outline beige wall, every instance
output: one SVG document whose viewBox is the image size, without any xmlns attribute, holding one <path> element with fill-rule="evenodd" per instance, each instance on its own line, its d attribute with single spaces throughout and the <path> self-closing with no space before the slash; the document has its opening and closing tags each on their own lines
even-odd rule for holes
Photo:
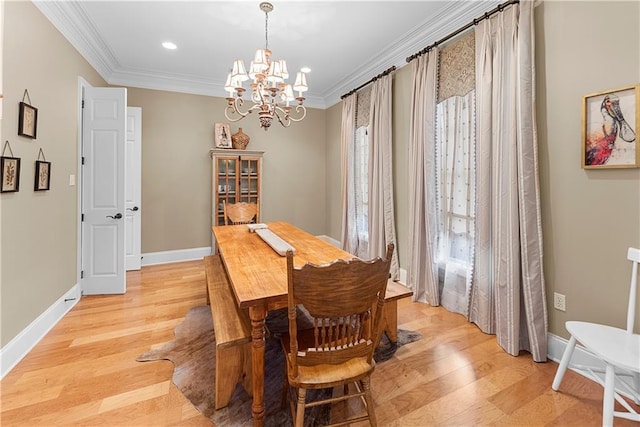
<svg viewBox="0 0 640 427">
<path fill-rule="evenodd" d="M 630 267 L 625 260 L 627 247 L 640 245 L 640 169 L 585 171 L 580 168 L 581 97 L 586 94 L 640 82 L 640 2 L 564 2 L 544 2 L 535 9 L 536 31 L 537 110 L 544 245 L 545 274 L 549 312 L 549 331 L 567 338 L 563 323 L 571 318 L 624 326 Z M 408 145 L 411 95 L 411 66 L 405 66 L 394 73 L 393 131 L 394 182 L 397 235 L 401 268 L 408 269 L 408 195 L 406 191 L 408 179 Z M 330 107 L 327 119 L 327 134 L 334 137 L 328 141 L 328 166 L 339 162 L 340 103 Z M 340 236 L 340 208 L 329 211 L 328 233 L 337 240 Z M 336 206 L 339 200 L 339 181 L 327 181 L 328 206 Z M 552 297 L 555 290 L 567 296 L 567 312 L 553 310 Z M 603 22 L 614 23 L 601 32 Z"/>
<path fill-rule="evenodd" d="M 7 2 L 6 13 L 4 62 L 5 111 L 1 140 L 9 139 L 15 155 L 22 158 L 21 192 L 1 195 L 2 207 L 2 342 L 2 347 L 33 321 L 76 283 L 77 209 L 76 187 L 68 186 L 70 173 L 77 175 L 77 128 L 78 76 L 84 77 L 91 85 L 106 86 L 105 82 L 30 2 Z M 211 162 L 208 152 L 213 146 L 213 124 L 226 121 L 224 114 L 225 99 L 219 98 L 133 88 L 128 88 L 128 105 L 142 107 L 143 122 L 142 177 L 142 253 L 210 246 L 211 204 Z M 262 221 L 286 220 L 314 234 L 325 234 L 325 212 L 325 110 L 309 108 L 305 120 L 285 129 L 275 122 L 268 133 L 260 129 L 255 114 L 231 126 L 234 133 L 240 125 L 251 138 L 248 149 L 264 151 Z M 17 105 L 24 89 L 28 87 L 33 105 L 39 109 L 38 139 L 34 141 L 17 136 Z M 40 146 L 52 165 L 51 192 L 33 193 L 33 168 Z"/>
<path fill-rule="evenodd" d="M 325 234 L 341 242 L 341 213 L 342 209 L 341 188 L 341 125 L 342 103 L 340 102 L 326 110 L 326 132 L 327 138 L 326 151 L 326 163 L 327 167 L 326 176 L 326 187 L 327 191 L 326 204 L 326 229 Z"/>
<path fill-rule="evenodd" d="M 565 320 L 577 319 L 608 323 L 621 327 L 625 325 L 625 313 L 630 275 L 630 264 L 625 260 L 627 247 L 640 245 L 640 169 L 581 170 L 581 103 L 583 95 L 602 91 L 640 82 L 640 2 L 545 2 L 536 9 L 537 109 L 543 220 L 545 273 L 548 295 L 550 332 L 567 337 L 564 325 Z M 554 290 L 567 296 L 567 312 L 553 310 L 552 299 Z M 636 125 L 637 136 L 640 131 Z"/>
<path fill-rule="evenodd" d="M 4 107 L 2 125 L 2 142 L 9 140 L 15 157 L 21 157 L 20 192 L 0 194 L 2 215 L 1 221 L 2 268 L 1 275 L 1 345 L 7 343 L 76 284 L 77 209 L 76 186 L 69 186 L 69 174 L 77 175 L 77 154 L 78 76 L 82 76 L 93 85 L 104 85 L 104 81 L 36 8 L 31 2 L 5 2 L 3 65 Z M 18 106 L 27 88 L 33 105 L 38 109 L 37 139 L 33 140 L 17 135 Z M 50 191 L 34 192 L 34 165 L 41 147 L 47 160 L 52 162 Z"/>
<path fill-rule="evenodd" d="M 211 160 L 208 152 L 213 146 L 213 130 L 215 122 L 228 122 L 224 116 L 225 99 L 212 97 L 133 88 L 128 88 L 128 105 L 142 107 L 142 253 L 211 246 Z M 276 122 L 267 132 L 259 128 L 257 116 L 253 114 L 239 122 L 231 124 L 231 132 L 235 133 L 240 126 L 251 139 L 247 149 L 264 151 L 261 220 L 266 222 L 277 220 L 288 221 L 314 234 L 323 234 L 325 229 L 324 201 L 325 197 L 325 111 L 309 108 L 305 120 L 286 129 Z"/>
<path fill-rule="evenodd" d="M 629 273 L 624 257 L 627 246 L 640 244 L 640 169 L 585 171 L 580 168 L 580 105 L 581 95 L 640 81 L 640 4 L 636 2 L 547 2 L 536 8 L 538 125 L 546 276 L 549 303 L 554 290 L 567 294 L 567 313 L 550 310 L 550 332 L 565 336 L 563 321 L 578 318 L 622 325 Z M 3 73 L 5 94 L 1 141 L 9 139 L 15 155 L 22 158 L 21 192 L 1 195 L 1 346 L 5 345 L 76 283 L 76 188 L 68 185 L 69 174 L 77 174 L 77 78 L 82 75 L 91 85 L 101 86 L 105 83 L 30 2 L 6 2 Z M 143 117 L 143 253 L 210 246 L 210 158 L 213 123 L 223 121 L 223 99 L 150 90 L 128 88 L 129 105 L 142 107 Z M 286 130 L 276 124 L 266 133 L 258 128 L 255 116 L 238 123 L 251 138 L 250 149 L 265 150 L 263 221 L 285 219 L 313 233 L 340 239 L 340 107 L 339 103 L 326 110 L 309 109 L 308 118 Z M 407 162 L 411 74 L 407 65 L 394 73 L 394 188 L 400 264 L 407 268 L 408 179 Z M 17 136 L 17 105 L 27 87 L 33 104 L 39 109 L 38 139 L 34 141 Z M 33 167 L 40 147 L 52 165 L 51 192 L 33 193 Z M 602 22 L 616 22 L 601 32 Z"/>
</svg>

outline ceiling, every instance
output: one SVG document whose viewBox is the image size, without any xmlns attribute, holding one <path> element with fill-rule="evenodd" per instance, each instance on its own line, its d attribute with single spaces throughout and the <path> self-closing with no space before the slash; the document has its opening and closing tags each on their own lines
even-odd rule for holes
<svg viewBox="0 0 640 427">
<path fill-rule="evenodd" d="M 182 92 L 223 97 L 227 95 L 222 86 L 235 58 L 243 59 L 247 68 L 256 49 L 265 46 L 265 14 L 259 9 L 259 1 L 130 1 L 60 0 L 56 1 L 35 1 L 36 5 L 109 84 Z M 268 16 L 268 37 L 273 59 L 286 59 L 291 76 L 304 65 L 312 69 L 308 76 L 309 91 L 305 93 L 307 106 L 323 108 L 336 104 L 342 95 L 393 65 L 400 67 L 406 65 L 405 58 L 471 21 L 500 3 L 494 0 L 438 1 L 293 1 L 273 1 L 274 9 Z M 179 47 L 175 50 L 166 50 L 160 44 L 170 40 Z"/>
</svg>

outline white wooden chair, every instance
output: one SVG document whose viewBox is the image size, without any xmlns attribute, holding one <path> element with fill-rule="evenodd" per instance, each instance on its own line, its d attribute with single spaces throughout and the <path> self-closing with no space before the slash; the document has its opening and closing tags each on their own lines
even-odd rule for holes
<svg viewBox="0 0 640 427">
<path fill-rule="evenodd" d="M 565 326 L 571 337 L 563 355 L 552 384 L 552 389 L 557 391 L 570 361 L 577 342 L 584 346 L 588 351 L 601 360 L 605 366 L 604 370 L 577 365 L 571 366 L 604 387 L 602 426 L 613 426 L 614 416 L 640 422 L 640 415 L 621 397 L 616 388 L 623 394 L 633 399 L 636 404 L 640 404 L 640 334 L 633 333 L 638 281 L 638 265 L 640 261 L 640 249 L 629 247 L 627 257 L 632 263 L 632 275 L 629 296 L 627 318 L 627 329 L 622 329 L 600 324 L 577 321 L 568 321 Z M 620 403 L 627 411 L 614 411 L 614 399 Z M 623 376 L 628 377 L 629 381 L 621 381 Z M 604 371 L 604 380 L 601 378 Z"/>
</svg>

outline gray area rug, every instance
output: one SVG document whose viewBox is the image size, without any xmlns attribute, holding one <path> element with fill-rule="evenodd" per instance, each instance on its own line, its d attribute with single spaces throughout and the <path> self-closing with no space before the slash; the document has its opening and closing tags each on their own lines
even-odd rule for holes
<svg viewBox="0 0 640 427">
<path fill-rule="evenodd" d="M 174 364 L 173 381 L 186 398 L 202 413 L 213 421 L 217 427 L 236 426 L 252 426 L 251 398 L 239 384 L 236 389 L 227 407 L 216 411 L 214 403 L 215 339 L 210 308 L 206 305 L 192 308 L 187 314 L 184 321 L 174 329 L 175 339 L 162 347 L 145 353 L 137 357 L 136 361 L 171 360 Z M 265 339 L 265 426 L 292 425 L 289 408 L 281 409 L 281 395 L 284 376 L 284 357 L 279 340 L 279 335 L 287 331 L 288 325 L 287 308 L 270 312 L 266 322 L 271 335 Z M 392 345 L 384 335 L 374 357 L 378 363 L 390 358 L 400 346 L 421 339 L 421 334 L 399 329 L 397 345 Z M 310 426 L 329 424 L 329 408 L 327 404 L 309 409 L 305 415 L 305 425 Z M 318 390 L 320 396 L 327 396 L 332 390 Z M 308 399 L 312 400 L 313 396 L 309 395 Z"/>
</svg>

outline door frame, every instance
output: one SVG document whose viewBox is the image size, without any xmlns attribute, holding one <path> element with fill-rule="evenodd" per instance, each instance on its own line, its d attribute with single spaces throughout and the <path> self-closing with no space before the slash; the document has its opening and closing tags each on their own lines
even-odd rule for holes
<svg viewBox="0 0 640 427">
<path fill-rule="evenodd" d="M 84 294 L 82 270 L 83 266 L 82 261 L 82 214 L 83 200 L 82 196 L 83 192 L 82 167 L 83 139 L 83 110 L 82 106 L 84 90 L 85 87 L 93 87 L 85 79 L 79 76 L 78 79 L 78 98 L 77 102 L 78 112 L 78 116 L 77 152 L 76 187 L 77 209 L 76 219 L 77 227 L 77 271 L 76 280 L 80 288 L 81 297 Z"/>
<path fill-rule="evenodd" d="M 142 262 L 141 245 L 142 197 L 142 179 L 141 175 L 142 171 L 142 107 L 127 106 L 127 120 L 133 112 L 133 116 L 138 117 L 134 127 L 136 133 L 136 145 L 134 146 L 135 154 L 130 157 L 128 156 L 129 136 L 129 127 L 125 131 L 126 138 L 125 145 L 125 208 L 123 213 L 125 221 L 125 245 L 127 245 L 127 236 L 133 236 L 133 240 L 137 247 L 137 253 L 133 254 L 135 261 L 131 261 L 125 246 L 125 271 L 140 271 Z M 139 210 L 132 212 L 133 219 L 131 224 L 135 231 L 130 235 L 127 229 L 130 208 L 128 207 L 127 192 L 130 187 L 131 181 L 136 183 L 138 200 L 134 200 L 134 204 Z M 133 160 L 135 160 L 135 178 L 132 178 L 128 172 L 132 172 L 129 168 Z"/>
</svg>

